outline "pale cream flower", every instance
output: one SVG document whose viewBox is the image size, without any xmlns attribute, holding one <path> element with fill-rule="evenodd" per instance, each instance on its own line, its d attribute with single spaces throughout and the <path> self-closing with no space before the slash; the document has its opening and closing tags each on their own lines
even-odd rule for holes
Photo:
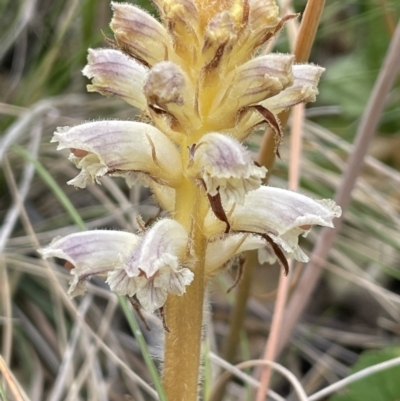
<svg viewBox="0 0 400 401">
<path fill-rule="evenodd" d="M 88 92 L 98 92 L 106 96 L 116 95 L 138 109 L 143 110 L 147 108 L 146 98 L 143 93 L 143 89 L 148 69 L 141 64 L 117 50 L 109 49 L 89 49 L 88 60 L 88 64 L 82 71 L 83 75 L 92 80 L 92 84 L 87 86 Z"/>
<path fill-rule="evenodd" d="M 180 224 L 170 219 L 164 219 L 159 221 L 142 236 L 120 231 L 104 230 L 97 230 L 71 234 L 64 237 L 56 239 L 48 246 L 39 251 L 44 258 L 53 257 L 64 259 L 71 263 L 74 267 L 71 272 L 74 276 L 68 292 L 71 296 L 82 295 L 86 290 L 85 280 L 93 276 L 105 278 L 111 289 L 121 295 L 136 296 L 144 309 L 151 312 L 163 306 L 169 294 L 182 295 L 185 291 L 185 287 L 190 284 L 194 276 L 193 272 L 186 266 L 193 263 L 185 261 L 187 251 L 188 237 L 186 232 Z"/>
<path fill-rule="evenodd" d="M 66 260 L 74 266 L 70 273 L 74 276 L 68 292 L 71 296 L 82 295 L 86 290 L 85 281 L 93 276 L 106 277 L 109 271 L 115 269 L 120 260 L 128 257 L 136 246 L 140 239 L 140 237 L 131 233 L 109 230 L 95 230 L 70 234 L 64 237 L 55 238 L 48 246 L 39 250 L 39 252 L 44 258 L 55 257 Z"/>
<path fill-rule="evenodd" d="M 251 104 L 255 104 L 279 93 L 293 83 L 292 65 L 294 60 L 294 56 L 276 53 L 256 57 L 235 69 L 231 79 L 225 79 L 221 85 L 221 89 L 213 101 L 213 105 L 210 112 L 215 112 L 227 102 L 233 111 L 239 110 Z"/>
<path fill-rule="evenodd" d="M 112 8 L 114 12 L 110 26 L 114 33 L 117 45 L 122 51 L 146 65 L 151 66 L 159 62 L 166 60 L 173 52 L 173 45 L 166 29 L 154 18 L 150 14 L 131 4 L 112 2 Z"/>
<path fill-rule="evenodd" d="M 166 301 L 168 294 L 182 295 L 185 291 L 185 287 L 190 284 L 194 276 L 192 271 L 188 267 L 183 267 L 188 245 L 188 236 L 184 228 L 178 223 L 171 219 L 162 219 L 146 232 L 140 243 L 128 257 L 121 259 L 117 270 L 109 273 L 107 281 L 111 289 L 121 295 L 136 296 L 141 304 L 147 311 L 151 312 L 163 306 Z"/>
<path fill-rule="evenodd" d="M 250 152 L 236 140 L 228 136 L 217 133 L 209 133 L 201 138 L 199 142 L 191 147 L 191 158 L 187 171 L 188 176 L 202 180 L 205 186 L 207 193 L 213 196 L 220 194 L 223 202 L 233 201 L 243 205 L 245 193 L 257 189 L 262 183 L 262 179 L 266 177 L 267 168 L 257 166 L 252 159 Z"/>
<path fill-rule="evenodd" d="M 145 123 L 122 121 L 96 121 L 72 127 L 61 127 L 55 132 L 52 142 L 59 142 L 58 149 L 64 149 L 68 148 L 72 151 L 70 159 L 82 170 L 78 176 L 68 183 L 83 189 L 87 183 L 92 184 L 105 175 L 121 175 L 127 178 L 128 183 L 132 183 L 135 173 L 144 173 L 153 179 L 160 181 L 164 184 L 173 186 L 180 177 L 182 169 L 180 155 L 176 147 L 164 134 L 154 127 Z"/>
<path fill-rule="evenodd" d="M 333 227 L 332 220 L 341 216 L 341 209 L 331 200 L 314 200 L 302 194 L 282 189 L 265 186 L 259 188 L 247 194 L 243 205 L 234 205 L 230 210 L 226 208 L 228 220 L 232 231 L 245 232 L 268 235 L 273 241 L 277 245 L 283 250 L 285 254 L 301 261 L 308 261 L 307 257 L 298 246 L 298 238 L 300 234 L 305 235 L 313 225 Z M 204 224 L 204 231 L 208 236 L 217 235 L 225 230 L 225 224 L 217 219 L 210 210 Z"/>
</svg>

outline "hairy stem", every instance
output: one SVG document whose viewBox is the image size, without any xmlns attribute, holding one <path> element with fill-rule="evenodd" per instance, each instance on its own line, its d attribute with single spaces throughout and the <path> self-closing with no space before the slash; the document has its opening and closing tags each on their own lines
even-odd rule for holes
<svg viewBox="0 0 400 401">
<path fill-rule="evenodd" d="M 196 256 L 196 263 L 193 269 L 195 274 L 193 282 L 187 288 L 186 293 L 182 296 L 169 295 L 166 305 L 166 315 L 169 332 L 166 331 L 163 381 L 168 400 L 179 401 L 195 401 L 198 397 L 198 388 L 201 359 L 201 348 L 203 317 L 203 309 L 205 289 L 205 265 L 206 239 L 202 234 L 200 227 L 205 215 L 206 209 L 205 197 L 193 183 L 183 180 L 181 187 L 176 190 L 176 209 L 175 219 L 183 225 L 189 233 L 191 241 L 188 252 L 194 252 Z"/>
</svg>

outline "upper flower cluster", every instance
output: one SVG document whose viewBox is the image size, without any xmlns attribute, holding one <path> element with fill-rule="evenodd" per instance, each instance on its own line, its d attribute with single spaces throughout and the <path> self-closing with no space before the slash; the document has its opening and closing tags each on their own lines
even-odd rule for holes
<svg viewBox="0 0 400 401">
<path fill-rule="evenodd" d="M 161 19 L 161 23 L 144 11 L 130 4 L 112 3 L 114 15 L 110 25 L 116 41 L 110 41 L 117 49 L 89 50 L 88 63 L 82 73 L 93 81 L 87 90 L 119 97 L 140 110 L 151 119 L 151 124 L 127 121 L 97 121 L 76 126 L 59 128 L 53 138 L 59 149 L 70 148 L 70 158 L 82 172 L 69 183 L 82 188 L 106 175 L 122 175 L 131 186 L 138 175 L 148 183 L 161 206 L 170 214 L 171 218 L 160 220 L 149 229 L 138 235 L 113 231 L 98 231 L 74 234 L 56 240 L 41 251 L 44 257 L 58 256 L 74 264 L 74 279 L 69 290 L 73 295 L 82 291 L 84 279 L 94 274 L 105 275 L 112 290 L 130 296 L 136 295 L 144 308 L 152 311 L 164 305 L 168 294 L 182 295 L 196 273 L 196 261 L 203 258 L 206 277 L 212 277 L 233 256 L 246 250 L 265 248 L 269 262 L 277 258 L 286 267 L 286 257 L 294 257 L 305 262 L 307 258 L 298 246 L 298 235 L 307 233 L 313 224 L 332 226 L 332 218 L 340 216 L 340 209 L 331 201 L 316 201 L 294 192 L 261 186 L 268 170 L 255 164 L 246 148 L 241 143 L 256 125 L 267 123 L 275 134 L 277 148 L 282 137 L 277 113 L 298 103 L 314 101 L 322 68 L 308 64 L 294 64 L 293 56 L 284 54 L 254 55 L 294 14 L 281 19 L 274 0 L 154 0 Z M 200 255 L 195 242 L 206 240 L 205 255 Z M 181 197 L 185 190 L 189 200 L 200 203 L 182 206 Z"/>
</svg>

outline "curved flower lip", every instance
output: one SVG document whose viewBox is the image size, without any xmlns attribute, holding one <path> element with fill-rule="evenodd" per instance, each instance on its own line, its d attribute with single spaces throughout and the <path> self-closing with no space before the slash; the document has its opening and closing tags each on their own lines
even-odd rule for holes
<svg viewBox="0 0 400 401">
<path fill-rule="evenodd" d="M 88 65 L 86 65 L 82 72 L 85 76 L 92 80 L 92 85 L 87 85 L 88 92 L 98 92 L 103 95 L 108 96 L 116 95 L 138 109 L 143 110 L 147 108 L 147 104 L 146 99 L 142 91 L 148 69 L 134 60 L 117 50 L 109 49 L 89 49 L 88 60 Z"/>
<path fill-rule="evenodd" d="M 113 31 L 119 48 L 124 52 L 144 63 L 146 66 L 151 66 L 161 61 L 171 58 L 173 51 L 172 44 L 167 30 L 154 18 L 151 15 L 135 6 L 125 3 L 121 3 L 111 2 L 114 13 L 110 26 Z"/>
<path fill-rule="evenodd" d="M 193 272 L 186 268 L 175 270 L 166 268 L 162 268 L 155 277 L 148 279 L 142 276 L 129 278 L 125 270 L 121 269 L 110 272 L 106 281 L 110 286 L 111 290 L 120 295 L 126 295 L 130 297 L 135 295 L 144 309 L 151 313 L 163 306 L 167 300 L 168 294 L 183 295 L 186 291 L 185 287 L 191 283 L 194 277 Z"/>
<path fill-rule="evenodd" d="M 130 255 L 120 262 L 118 269 L 108 274 L 107 282 L 112 290 L 122 295 L 137 296 L 141 304 L 147 311 L 151 312 L 161 307 L 165 304 L 168 294 L 183 295 L 186 291 L 185 287 L 192 282 L 194 275 L 191 270 L 183 266 L 183 260 L 186 255 L 188 240 L 188 236 L 184 228 L 178 223 L 171 219 L 162 219 L 155 224 L 146 234 Z"/>
<path fill-rule="evenodd" d="M 130 257 L 126 261 L 126 265 L 125 269 L 129 277 L 139 276 L 142 273 L 148 278 L 153 276 L 159 269 L 165 265 L 171 265 L 171 268 L 178 269 L 180 261 L 185 255 L 188 242 L 188 236 L 186 231 L 177 221 L 170 219 L 162 219 L 152 226 L 146 233 L 143 239 Z"/>
<path fill-rule="evenodd" d="M 333 227 L 332 219 L 341 216 L 341 209 L 331 200 L 314 200 L 304 195 L 283 189 L 261 186 L 260 188 L 247 194 L 243 205 L 237 205 L 227 213 L 229 222 L 232 230 L 253 233 L 268 234 L 276 244 L 282 247 L 283 251 L 304 259 L 304 255 L 298 247 L 298 235 L 307 233 L 313 225 Z M 204 228 L 206 235 L 212 236 L 224 230 L 224 223 L 217 221 L 209 211 L 205 221 Z"/>
<path fill-rule="evenodd" d="M 71 158 L 82 171 L 78 177 L 68 183 L 83 188 L 88 183 L 98 182 L 98 178 L 106 174 L 116 174 L 129 176 L 134 172 L 140 172 L 148 174 L 155 180 L 159 180 L 168 185 L 174 185 L 181 177 L 181 162 L 180 155 L 175 145 L 160 131 L 156 128 L 145 123 L 122 121 L 97 121 L 71 127 L 58 128 L 51 142 L 59 142 L 58 149 L 63 149 L 67 148 L 74 149 L 74 154 Z M 76 150 L 89 152 L 85 157 L 76 157 L 76 155 L 86 155 L 82 152 L 77 153 Z"/>
<path fill-rule="evenodd" d="M 86 279 L 94 275 L 105 275 L 109 271 L 114 269 L 120 258 L 126 258 L 133 250 L 136 246 L 140 237 L 131 233 L 119 231 L 107 230 L 95 230 L 70 234 L 64 237 L 54 239 L 48 246 L 41 249 L 39 251 L 43 258 L 56 257 L 67 260 L 75 267 L 70 271 L 74 276 L 68 292 L 71 296 L 81 295 L 85 292 L 86 288 L 84 283 Z"/>
<path fill-rule="evenodd" d="M 234 201 L 239 204 L 243 204 L 245 195 L 248 192 L 257 189 L 262 183 L 262 179 L 266 176 L 267 170 L 265 167 L 259 167 L 255 165 L 249 152 L 237 141 L 229 136 L 216 133 L 209 133 L 202 137 L 198 144 L 191 146 L 191 160 L 188 167 L 187 172 L 189 176 L 195 178 L 203 180 L 208 194 L 214 196 L 220 193 L 222 202 Z"/>
</svg>

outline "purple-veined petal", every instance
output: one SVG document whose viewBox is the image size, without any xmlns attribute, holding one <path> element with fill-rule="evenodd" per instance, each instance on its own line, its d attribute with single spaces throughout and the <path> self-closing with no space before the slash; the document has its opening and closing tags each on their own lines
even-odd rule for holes
<svg viewBox="0 0 400 401">
<path fill-rule="evenodd" d="M 269 235 L 275 243 L 281 247 L 284 252 L 302 260 L 307 258 L 298 246 L 298 235 L 307 233 L 313 225 L 333 227 L 332 220 L 341 216 L 341 209 L 331 200 L 314 200 L 304 195 L 294 192 L 277 188 L 263 186 L 247 194 L 243 205 L 235 205 L 226 211 L 232 231 L 242 231 Z M 205 233 L 210 236 L 222 232 L 225 228 L 225 224 L 217 220 L 210 211 L 206 217 L 204 228 Z"/>
<path fill-rule="evenodd" d="M 85 76 L 92 80 L 92 84 L 87 86 L 88 92 L 98 92 L 106 96 L 116 95 L 138 109 L 143 110 L 147 108 L 147 104 L 146 99 L 143 93 L 143 87 L 148 69 L 120 51 L 111 49 L 89 49 L 88 62 L 82 72 Z"/>
<path fill-rule="evenodd" d="M 96 121 L 72 127 L 61 127 L 55 132 L 52 142 L 59 142 L 58 149 L 70 148 L 75 150 L 84 151 L 82 155 L 75 152 L 76 156 L 72 155 L 71 159 L 82 171 L 79 176 L 68 183 L 82 188 L 88 183 L 98 182 L 98 178 L 106 174 L 126 175 L 129 179 L 131 174 L 136 172 L 149 174 L 153 178 L 164 184 L 172 185 L 181 177 L 181 162 L 180 155 L 175 145 L 160 131 L 154 127 L 144 123 L 124 121 Z"/>
<path fill-rule="evenodd" d="M 124 259 L 131 253 L 136 246 L 139 240 L 138 236 L 127 232 L 107 230 L 94 230 L 70 234 L 64 237 L 54 239 L 50 245 L 39 250 L 39 252 L 44 258 L 53 257 L 64 259 L 71 263 L 75 268 L 70 271 L 74 276 L 69 289 L 69 294 L 73 296 L 82 294 L 86 289 L 84 285 L 84 280 L 94 275 L 103 276 L 118 266 L 121 258 Z"/>
<path fill-rule="evenodd" d="M 177 221 L 170 219 L 162 219 L 152 226 L 145 234 L 143 239 L 130 257 L 126 260 L 126 269 L 127 273 L 130 277 L 139 276 L 142 272 L 147 278 L 151 277 L 161 269 L 167 267 L 175 271 L 179 269 L 181 259 L 185 257 L 188 240 L 188 236 L 186 231 Z"/>
<path fill-rule="evenodd" d="M 316 65 L 308 64 L 300 64 L 292 66 L 294 78 L 293 84 L 278 94 L 260 103 L 263 106 L 275 114 L 278 114 L 282 111 L 299 103 L 314 102 L 318 93 L 317 86 L 321 75 L 325 69 Z"/>
<path fill-rule="evenodd" d="M 246 148 L 233 138 L 228 136 L 217 133 L 211 133 L 202 137 L 198 144 L 194 145 L 191 149 L 192 157 L 191 161 L 187 170 L 189 176 L 202 179 L 206 187 L 207 192 L 213 197 L 219 192 L 223 202 L 233 201 L 243 205 L 245 193 L 257 189 L 261 184 L 263 179 L 266 175 L 267 171 L 265 167 L 259 167 L 255 164 Z"/>
<path fill-rule="evenodd" d="M 136 295 L 143 308 L 151 312 L 163 306 L 169 294 L 181 295 L 186 291 L 185 287 L 190 284 L 194 276 L 193 272 L 182 264 L 182 260 L 186 255 L 188 236 L 184 228 L 174 220 L 164 219 L 157 222 L 152 228 L 147 231 L 133 252 L 123 260 L 119 266 L 122 270 L 116 270 L 109 273 L 107 281 L 111 289 L 121 295 Z"/>
<path fill-rule="evenodd" d="M 184 71 L 176 64 L 169 61 L 165 61 L 157 64 L 150 70 L 143 88 L 149 107 L 160 109 L 167 112 L 179 121 L 180 125 L 184 125 L 189 130 L 193 130 L 202 123 L 201 122 L 194 110 L 194 95 L 195 89 Z M 155 113 L 154 118 L 157 118 L 157 113 Z"/>
<path fill-rule="evenodd" d="M 228 83 L 227 90 L 223 97 L 219 96 L 214 100 L 212 111 L 222 107 L 223 109 L 231 108 L 234 112 L 251 104 L 258 103 L 279 93 L 293 83 L 292 64 L 295 56 L 276 53 L 257 57 L 240 66 L 236 70 L 235 76 L 232 81 Z"/>
<path fill-rule="evenodd" d="M 149 14 L 139 8 L 129 4 L 113 2 L 112 7 L 114 14 L 110 26 L 114 33 L 115 38 L 119 48 L 149 66 L 151 66 L 161 61 L 166 60 L 173 51 L 171 41 L 167 31 L 158 21 Z"/>
</svg>

